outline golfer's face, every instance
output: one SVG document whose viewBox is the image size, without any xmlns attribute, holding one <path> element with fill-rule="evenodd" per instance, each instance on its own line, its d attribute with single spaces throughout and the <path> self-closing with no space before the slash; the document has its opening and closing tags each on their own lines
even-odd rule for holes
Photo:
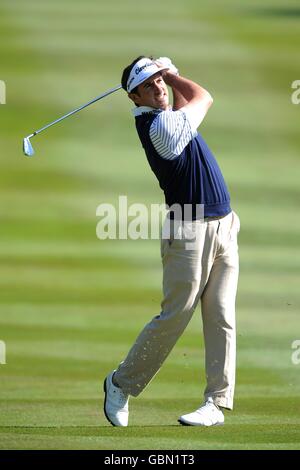
<svg viewBox="0 0 300 470">
<path fill-rule="evenodd" d="M 134 100 L 138 105 L 143 106 L 149 106 L 154 108 L 167 109 L 169 104 L 168 88 L 159 72 L 151 77 L 141 84 L 138 88 L 139 95 L 134 94 Z"/>
</svg>

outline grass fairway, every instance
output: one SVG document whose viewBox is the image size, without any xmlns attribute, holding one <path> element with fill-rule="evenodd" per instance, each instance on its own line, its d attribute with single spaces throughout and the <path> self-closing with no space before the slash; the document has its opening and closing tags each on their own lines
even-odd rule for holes
<svg viewBox="0 0 300 470">
<path fill-rule="evenodd" d="M 0 276 L 0 339 L 6 343 L 6 364 L 0 364 L 0 449 L 300 449 L 300 365 L 292 362 L 292 342 L 300 337 L 299 179 L 300 107 L 291 103 L 291 83 L 300 78 L 299 54 L 300 46 L 299 31 L 300 9 L 296 2 L 279 0 L 227 1 L 166 0 L 149 2 L 80 0 L 29 0 L 2 0 L 0 7 L 0 79 L 6 82 L 6 105 L 0 105 L 0 191 L 1 195 Z M 216 155 L 229 186 L 233 207 L 241 218 L 240 247 L 241 271 L 237 303 L 238 323 L 238 361 L 235 411 L 226 413 L 226 426 L 206 429 L 177 426 L 177 417 L 192 410 L 201 402 L 205 379 L 202 331 L 199 309 L 162 369 L 142 395 L 130 402 L 130 427 L 119 430 L 108 425 L 102 411 L 103 401 L 102 382 L 107 373 L 121 361 L 144 324 L 159 312 L 161 296 L 161 267 L 158 241 L 100 240 L 96 238 L 96 208 L 101 202 L 116 203 L 120 195 L 127 195 L 130 202 L 163 203 L 163 196 L 149 168 L 136 136 L 128 100 L 121 91 L 32 139 L 37 155 L 31 159 L 23 158 L 21 149 L 22 137 L 121 82 L 120 70 L 136 56 L 144 53 L 172 57 L 182 73 L 204 85 L 214 96 L 214 104 L 201 128 L 201 132 Z"/>
</svg>

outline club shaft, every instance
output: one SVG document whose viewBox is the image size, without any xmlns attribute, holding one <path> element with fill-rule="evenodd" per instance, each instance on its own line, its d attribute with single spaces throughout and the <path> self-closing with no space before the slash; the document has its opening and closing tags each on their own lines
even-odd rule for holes
<svg viewBox="0 0 300 470">
<path fill-rule="evenodd" d="M 113 93 L 123 87 L 119 85 L 98 96 L 92 100 L 85 104 L 73 110 L 61 117 L 54 121 L 35 131 L 29 136 L 28 135 L 29 138 L 34 136 L 40 133 L 46 129 L 65 119 L 70 116 L 76 113 L 90 105 L 103 98 Z"/>
</svg>

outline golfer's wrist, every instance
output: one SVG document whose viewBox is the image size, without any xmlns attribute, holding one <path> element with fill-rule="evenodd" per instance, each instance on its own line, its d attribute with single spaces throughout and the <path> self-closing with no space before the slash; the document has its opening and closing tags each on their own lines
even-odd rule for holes
<svg viewBox="0 0 300 470">
<path fill-rule="evenodd" d="M 175 86 L 178 81 L 179 75 L 174 73 L 174 72 L 169 71 L 165 71 L 163 77 L 166 84 L 172 87 Z"/>
</svg>

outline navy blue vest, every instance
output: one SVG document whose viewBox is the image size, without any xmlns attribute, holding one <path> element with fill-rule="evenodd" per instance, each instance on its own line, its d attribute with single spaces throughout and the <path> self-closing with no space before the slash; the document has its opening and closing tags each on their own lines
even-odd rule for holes
<svg viewBox="0 0 300 470">
<path fill-rule="evenodd" d="M 174 204 L 179 204 L 183 210 L 184 204 L 188 204 L 192 205 L 193 219 L 197 219 L 196 210 L 197 204 L 204 204 L 204 217 L 211 217 L 222 216 L 231 212 L 230 203 L 230 196 L 220 169 L 212 153 L 199 133 L 192 139 L 179 156 L 169 160 L 161 157 L 155 149 L 150 139 L 149 132 L 151 125 L 157 114 L 149 112 L 136 117 L 136 125 L 137 131 L 152 170 L 158 179 L 160 187 L 164 190 L 166 204 L 170 207 Z"/>
</svg>

